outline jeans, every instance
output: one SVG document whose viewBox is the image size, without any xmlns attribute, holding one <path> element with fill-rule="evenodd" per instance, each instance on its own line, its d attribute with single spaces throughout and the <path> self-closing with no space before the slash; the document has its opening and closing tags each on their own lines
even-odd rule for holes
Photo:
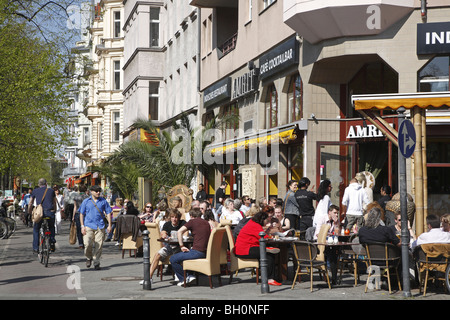
<svg viewBox="0 0 450 320">
<path fill-rule="evenodd" d="M 56 242 L 55 237 L 55 214 L 48 210 L 44 210 L 44 212 L 43 216 L 45 217 L 49 217 L 48 224 L 50 232 L 51 232 L 50 237 L 50 243 L 54 243 Z M 33 228 L 33 240 L 32 247 L 33 245 L 33 250 L 37 251 L 39 248 L 39 233 L 43 220 L 43 219 L 38 223 L 34 223 Z"/>
<path fill-rule="evenodd" d="M 80 212 L 76 212 L 74 217 L 74 221 L 71 223 L 75 222 L 77 230 L 77 237 L 79 244 L 79 246 L 84 246 L 83 235 L 81 231 Z"/>
<path fill-rule="evenodd" d="M 180 252 L 171 256 L 170 261 L 173 270 L 181 283 L 184 281 L 184 272 L 182 262 L 185 260 L 201 259 L 206 257 L 206 253 L 191 249 L 187 252 Z"/>
</svg>

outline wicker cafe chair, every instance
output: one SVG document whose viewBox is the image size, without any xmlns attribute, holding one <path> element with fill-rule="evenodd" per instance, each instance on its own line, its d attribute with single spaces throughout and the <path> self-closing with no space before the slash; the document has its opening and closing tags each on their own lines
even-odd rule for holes
<svg viewBox="0 0 450 320">
<path fill-rule="evenodd" d="M 304 241 L 294 241 L 293 244 L 293 248 L 296 260 L 297 260 L 298 264 L 295 276 L 292 285 L 291 289 L 294 288 L 297 276 L 304 274 L 310 274 L 310 290 L 312 293 L 313 287 L 313 269 L 317 269 L 320 274 L 324 273 L 326 277 L 329 289 L 331 289 L 327 266 L 325 261 L 321 261 L 317 260 L 319 250 L 316 244 Z M 305 267 L 310 271 L 305 273 L 301 273 L 301 267 Z"/>
<path fill-rule="evenodd" d="M 401 260 L 401 253 L 400 249 L 396 246 L 390 243 L 366 243 L 365 246 L 367 254 L 367 260 L 369 264 L 369 267 L 373 265 L 379 267 L 382 275 L 386 277 L 388 281 L 389 293 L 392 293 L 391 287 L 390 274 L 390 270 L 394 269 L 398 282 L 399 290 L 403 290 L 401 288 L 400 278 L 397 270 Z M 367 278 L 365 289 L 366 294 L 368 287 L 368 285 L 371 279 L 370 273 Z M 385 276 L 384 271 L 387 271 Z"/>
<path fill-rule="evenodd" d="M 427 295 L 426 294 L 427 286 L 428 281 L 432 279 L 445 281 L 444 275 L 447 267 L 450 262 L 450 244 L 431 243 L 429 244 L 423 244 L 415 248 L 413 253 L 417 266 L 419 273 L 420 284 L 419 289 L 421 293 L 422 287 L 423 285 L 423 296 Z"/>
<path fill-rule="evenodd" d="M 342 283 L 342 276 L 344 268 L 344 263 L 351 263 L 353 267 L 354 279 L 354 286 L 356 287 L 360 279 L 358 268 L 358 263 L 363 260 L 367 266 L 367 261 L 364 259 L 367 255 L 365 248 L 359 242 L 359 238 L 353 235 L 350 241 L 354 244 L 346 246 L 342 249 L 339 259 L 339 265 L 340 271 L 339 282 Z M 363 259 L 360 258 L 362 255 Z"/>
<path fill-rule="evenodd" d="M 158 241 L 160 237 L 160 231 L 158 223 L 145 222 L 145 227 L 146 225 L 148 232 L 149 230 L 150 258 L 150 263 L 153 263 L 153 260 L 156 253 L 163 247 L 163 243 Z M 169 257 L 163 261 L 159 261 L 158 264 L 158 274 L 160 275 L 160 279 L 162 282 L 163 278 L 163 269 L 164 265 L 168 265 L 170 264 Z"/>
</svg>

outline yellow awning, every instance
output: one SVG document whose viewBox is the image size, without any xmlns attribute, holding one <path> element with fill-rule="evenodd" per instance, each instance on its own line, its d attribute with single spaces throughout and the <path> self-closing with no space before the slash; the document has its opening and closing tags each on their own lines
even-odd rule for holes
<svg viewBox="0 0 450 320">
<path fill-rule="evenodd" d="M 233 152 L 243 149 L 254 148 L 263 145 L 269 145 L 276 142 L 287 144 L 288 142 L 297 138 L 297 136 L 295 133 L 295 128 L 291 128 L 291 129 L 270 134 L 265 134 L 230 144 L 223 146 L 213 148 L 209 150 L 211 154 L 217 154 Z"/>
<path fill-rule="evenodd" d="M 356 110 L 384 109 L 389 108 L 395 110 L 401 107 L 408 109 L 410 109 L 416 106 L 425 109 L 429 108 L 450 107 L 450 92 L 429 92 L 425 93 L 397 94 L 364 95 L 352 95 L 352 102 Z"/>
</svg>

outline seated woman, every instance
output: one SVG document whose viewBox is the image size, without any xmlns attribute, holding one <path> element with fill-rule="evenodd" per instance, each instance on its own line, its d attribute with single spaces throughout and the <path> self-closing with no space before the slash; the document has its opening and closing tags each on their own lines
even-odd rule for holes
<svg viewBox="0 0 450 320">
<path fill-rule="evenodd" d="M 154 221 L 156 218 L 153 212 L 153 208 L 151 203 L 149 202 L 147 202 L 144 208 L 144 211 L 140 214 L 137 216 L 142 220 L 140 221 L 149 222 L 154 222 Z"/>
<path fill-rule="evenodd" d="M 224 202 L 224 206 L 222 210 L 222 213 L 220 217 L 220 220 L 229 220 L 234 225 L 238 224 L 240 220 L 244 219 L 243 218 L 242 214 L 237 210 L 235 210 L 234 204 L 234 200 L 230 198 L 227 198 Z"/>
<path fill-rule="evenodd" d="M 215 219 L 214 215 L 211 209 L 206 209 L 203 215 L 203 219 L 207 221 L 210 225 L 211 229 L 216 228 L 219 224 Z"/>
<path fill-rule="evenodd" d="M 359 233 L 358 232 L 360 243 L 371 243 L 375 242 L 382 243 L 391 243 L 395 245 L 400 245 L 400 240 L 395 234 L 392 228 L 381 225 L 381 209 L 377 207 L 373 207 L 368 213 L 364 226 L 360 228 Z"/>
<path fill-rule="evenodd" d="M 263 226 L 266 225 L 268 216 L 266 212 L 260 211 L 255 214 L 241 229 L 235 243 L 235 255 L 240 258 L 249 259 L 260 259 L 259 234 L 260 232 L 264 232 Z M 268 264 L 268 277 L 269 279 L 268 284 L 278 286 L 282 284 L 274 280 L 275 253 L 280 252 L 274 248 L 268 248 L 267 256 Z"/>
<path fill-rule="evenodd" d="M 139 211 L 138 210 L 134 205 L 132 201 L 128 201 L 126 204 L 126 214 L 129 215 L 133 215 L 137 216 L 139 215 Z"/>
<path fill-rule="evenodd" d="M 274 210 L 274 216 L 279 220 L 281 228 L 281 232 L 284 232 L 290 229 L 290 220 L 284 216 L 282 208 L 282 206 L 276 206 Z"/>
</svg>

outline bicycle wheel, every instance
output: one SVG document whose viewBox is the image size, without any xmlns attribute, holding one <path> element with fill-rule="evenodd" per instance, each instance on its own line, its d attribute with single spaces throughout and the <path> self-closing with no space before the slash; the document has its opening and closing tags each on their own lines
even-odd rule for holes
<svg viewBox="0 0 450 320">
<path fill-rule="evenodd" d="M 43 249 L 43 254 L 42 252 L 43 258 L 42 258 L 43 260 L 42 262 L 46 268 L 48 265 L 49 258 L 50 252 L 50 239 L 48 235 L 47 234 L 44 238 L 42 249 Z"/>
<path fill-rule="evenodd" d="M 39 236 L 39 243 L 38 254 L 38 258 L 40 263 L 43 263 L 44 259 L 43 250 L 43 244 L 45 237 L 43 235 L 42 229 L 40 229 Z"/>
<path fill-rule="evenodd" d="M 4 220 L 0 220 L 0 239 L 4 239 L 8 236 L 9 230 L 8 225 Z"/>
<path fill-rule="evenodd" d="M 16 220 L 12 218 L 6 216 L 5 221 L 8 225 L 9 230 L 8 235 L 9 238 L 15 232 L 16 228 Z"/>
<path fill-rule="evenodd" d="M 450 264 L 449 264 L 446 269 L 445 276 L 445 282 L 447 289 L 447 293 L 449 293 L 450 295 Z"/>
</svg>

